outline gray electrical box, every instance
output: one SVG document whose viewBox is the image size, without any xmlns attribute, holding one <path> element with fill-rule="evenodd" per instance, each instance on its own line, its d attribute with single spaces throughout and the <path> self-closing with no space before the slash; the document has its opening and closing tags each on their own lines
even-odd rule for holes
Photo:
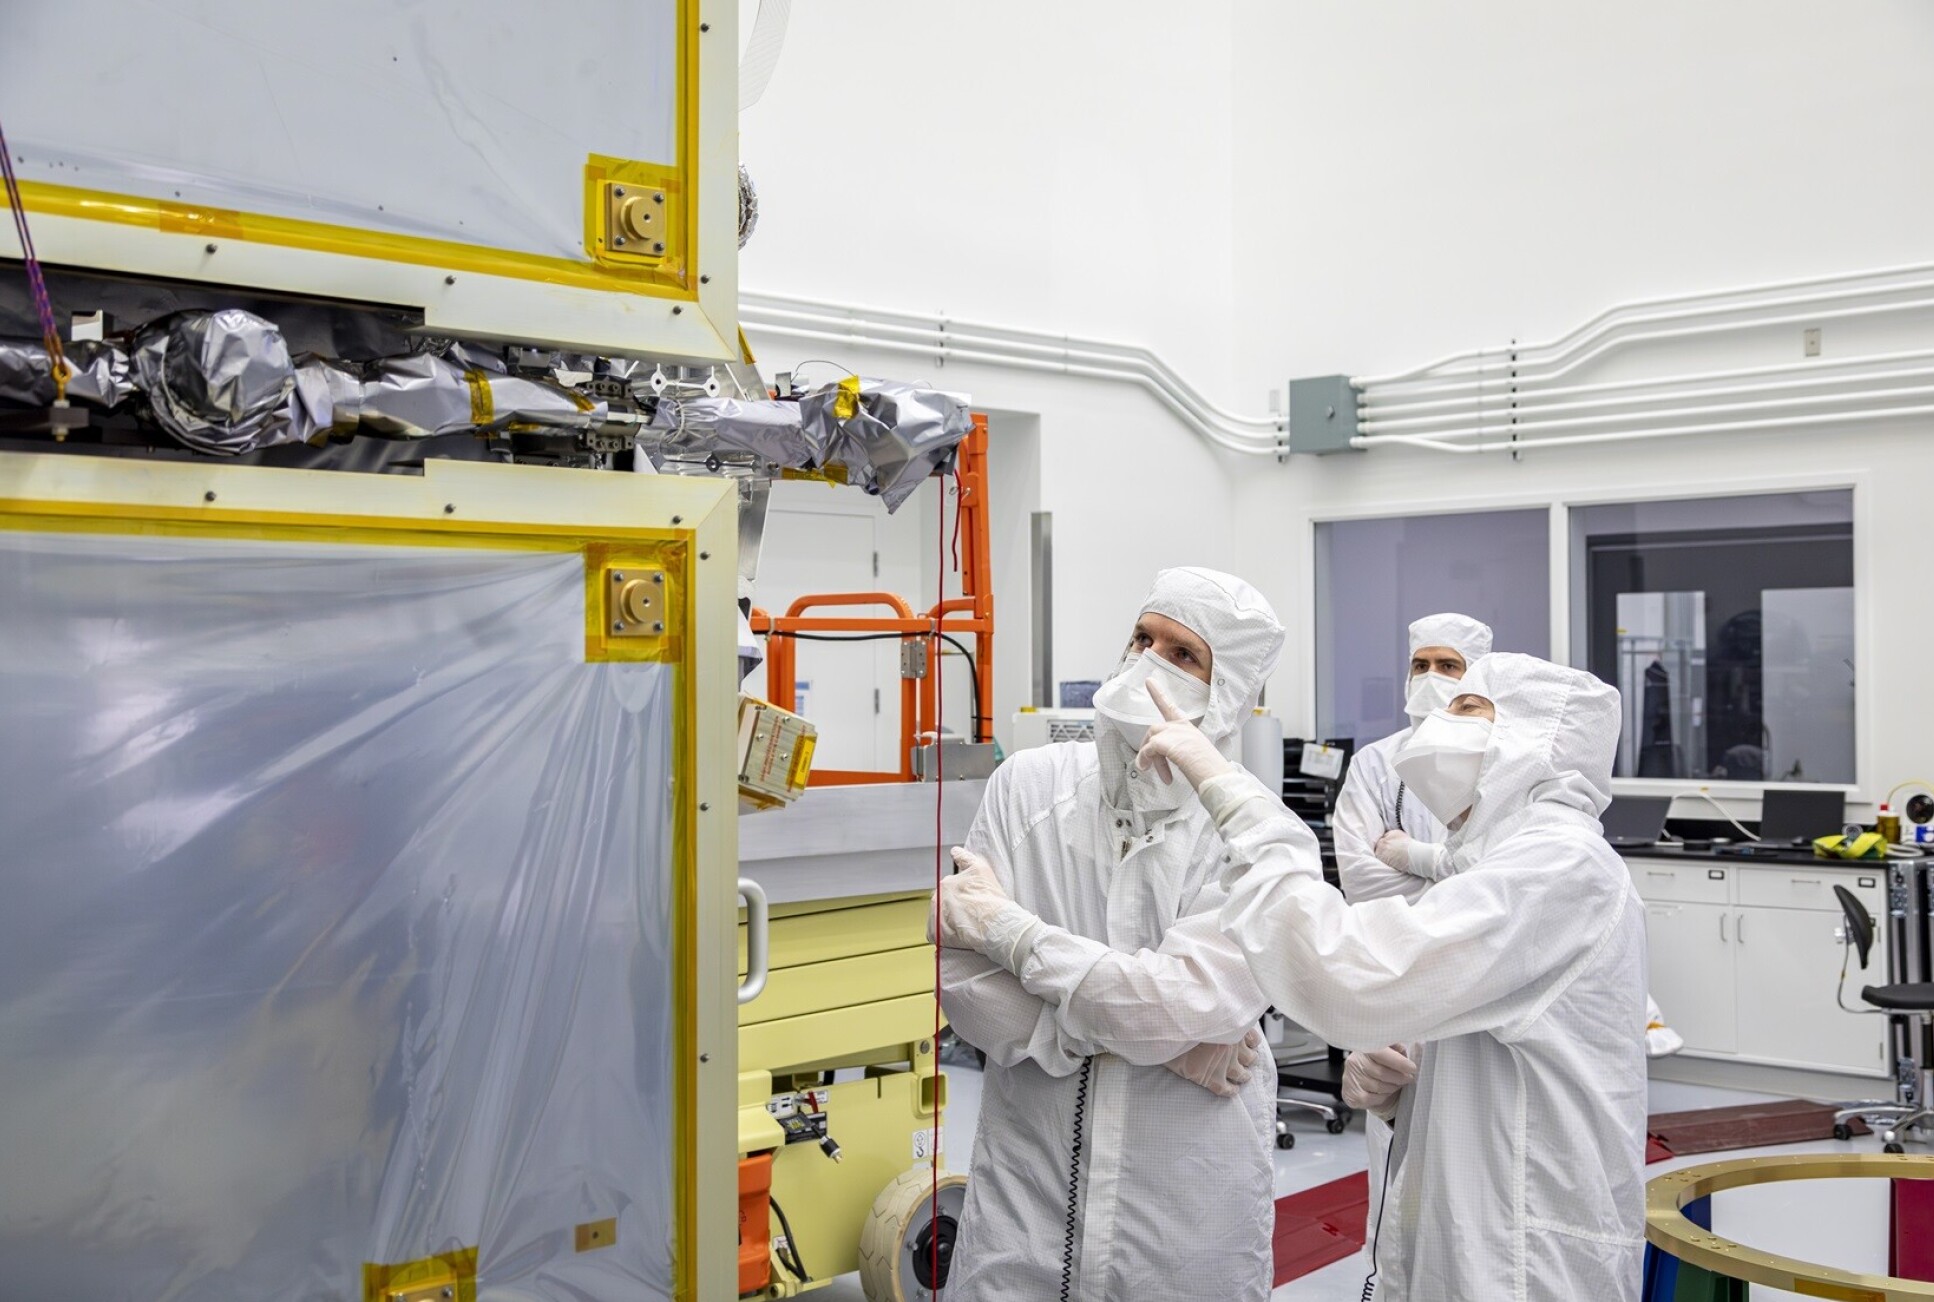
<svg viewBox="0 0 1934 1302">
<path fill-rule="evenodd" d="M 1291 453 L 1320 455 L 1363 450 L 1351 446 L 1350 440 L 1357 434 L 1357 396 L 1347 376 L 1334 375 L 1290 381 L 1289 390 L 1289 449 Z"/>
</svg>

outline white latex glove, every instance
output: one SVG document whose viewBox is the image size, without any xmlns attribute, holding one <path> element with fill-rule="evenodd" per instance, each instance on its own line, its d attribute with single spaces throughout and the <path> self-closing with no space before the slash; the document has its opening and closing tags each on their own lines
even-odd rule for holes
<svg viewBox="0 0 1934 1302">
<path fill-rule="evenodd" d="M 1201 1044 L 1164 1064 L 1171 1071 L 1216 1095 L 1227 1098 L 1237 1097 L 1253 1075 L 1252 1070 L 1260 1055 L 1263 1038 L 1259 1030 L 1252 1028 L 1238 1044 Z"/>
<path fill-rule="evenodd" d="M 945 948 L 975 950 L 1014 972 L 1031 951 L 1034 935 L 1042 925 L 1039 919 L 1011 900 L 989 863 L 964 847 L 955 847 L 951 853 L 959 872 L 943 879 L 930 909 L 928 937 Z"/>
<path fill-rule="evenodd" d="M 1400 829 L 1393 829 L 1383 834 L 1374 845 L 1374 853 L 1378 860 L 1395 870 L 1431 880 L 1436 880 L 1442 847 L 1435 843 L 1415 839 Z"/>
<path fill-rule="evenodd" d="M 1344 1102 L 1351 1107 L 1372 1112 L 1386 1120 L 1394 1117 L 1399 1093 L 1417 1079 L 1418 1065 L 1401 1045 L 1386 1048 L 1351 1052 L 1346 1059 L 1341 1091 Z"/>
<path fill-rule="evenodd" d="M 1137 768 L 1145 771 L 1154 767 L 1164 782 L 1172 781 L 1172 765 L 1198 791 L 1206 781 L 1230 770 L 1234 767 L 1196 725 L 1184 717 L 1165 696 L 1157 683 L 1149 681 L 1146 688 L 1164 720 L 1151 726 L 1137 755 Z"/>
</svg>

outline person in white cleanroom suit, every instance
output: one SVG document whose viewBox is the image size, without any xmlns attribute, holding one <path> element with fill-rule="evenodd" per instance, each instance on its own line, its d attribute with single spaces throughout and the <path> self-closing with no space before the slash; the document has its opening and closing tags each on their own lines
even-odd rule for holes
<svg viewBox="0 0 1934 1302">
<path fill-rule="evenodd" d="M 1431 711 L 1449 705 L 1470 665 L 1491 651 L 1494 635 L 1490 626 L 1463 614 L 1443 613 L 1422 617 L 1407 626 L 1409 656 L 1404 708 L 1411 725 L 1354 752 L 1331 822 L 1340 883 L 1351 903 L 1392 895 L 1415 901 L 1448 864 L 1443 825 L 1400 781 L 1391 764 L 1398 749 Z M 1404 1084 L 1416 1074 L 1407 1047 L 1391 1046 L 1353 1055 L 1345 1062 L 1344 1103 L 1365 1110 L 1371 1222 L 1379 1210 L 1391 1134 L 1390 1124 L 1366 1106 L 1365 1085 L 1383 1087 Z"/>
<path fill-rule="evenodd" d="M 1404 707 L 1411 726 L 1359 749 L 1353 756 L 1332 819 L 1339 876 L 1346 896 L 1352 903 L 1397 894 L 1414 901 L 1448 860 L 1442 824 L 1408 792 L 1392 768 L 1392 759 L 1416 725 L 1433 710 L 1448 705 L 1470 665 L 1491 651 L 1493 636 L 1490 626 L 1462 614 L 1446 613 L 1423 617 L 1408 626 L 1410 662 Z"/>
<path fill-rule="evenodd" d="M 1275 1079 L 1256 1028 L 1267 1003 L 1240 951 L 1220 928 L 1226 848 L 1188 783 L 1136 768 L 1136 751 L 1149 724 L 1161 721 L 1145 685 L 1158 680 L 1219 754 L 1232 756 L 1285 636 L 1269 604 L 1245 582 L 1210 570 L 1170 569 L 1157 576 L 1117 674 L 1095 694 L 1095 740 L 1018 751 L 993 773 L 966 848 L 937 896 L 944 1010 L 959 1035 L 987 1055 L 977 1136 L 947 1295 L 955 1302 L 1192 1298 L 1262 1300 L 1270 1293 Z"/>
<path fill-rule="evenodd" d="M 1449 708 L 1432 712 L 1395 757 L 1396 774 L 1447 826 L 1452 868 L 1412 903 L 1397 895 L 1351 905 L 1322 881 L 1315 837 L 1263 784 L 1227 763 L 1193 725 L 1180 718 L 1151 728 L 1137 763 L 1180 770 L 1197 789 L 1231 852 L 1222 922 L 1273 1003 L 1332 1043 L 1358 1049 L 1422 1043 L 1414 1084 L 1386 1089 L 1371 1102 L 1394 1117 L 1396 1131 L 1381 1225 L 1371 1227 L 1381 1297 L 1636 1300 L 1641 1292 L 1646 1075 L 1643 1045 L 1646 949 L 1642 909 L 1622 861 L 1604 840 L 1597 817 L 1606 805 L 1619 725 L 1618 692 L 1590 675 L 1527 656 L 1497 652 L 1474 665 Z"/>
</svg>

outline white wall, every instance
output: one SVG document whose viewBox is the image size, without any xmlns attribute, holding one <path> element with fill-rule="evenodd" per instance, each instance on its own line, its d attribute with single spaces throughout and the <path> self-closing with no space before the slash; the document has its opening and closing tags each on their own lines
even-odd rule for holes
<svg viewBox="0 0 1934 1302">
<path fill-rule="evenodd" d="M 1237 156 L 1271 155 L 1279 166 L 1237 171 L 1238 393 L 1256 393 L 1290 375 L 1365 374 L 1417 365 L 1462 348 L 1554 337 L 1618 301 L 1934 259 L 1934 77 L 1934 8 L 1907 0 L 1824 6 L 1792 0 L 1734 0 L 1685 7 L 1556 6 L 1513 0 L 1466 5 L 1238 2 Z M 1866 593 L 1865 782 L 1870 794 L 1928 767 L 1913 709 L 1918 642 L 1934 625 L 1900 597 L 1919 562 L 1918 483 L 1934 478 L 1934 446 L 1920 425 L 1731 436 L 1473 458 L 1390 448 L 1257 470 L 1236 493 L 1252 555 L 1289 554 L 1263 583 L 1286 612 L 1305 619 L 1313 604 L 1306 541 L 1312 517 L 1518 502 L 1716 492 L 1768 482 L 1859 483 L 1858 564 Z M 1798 359 L 1799 326 L 1716 345 L 1676 344 L 1627 364 L 1685 369 Z M 1877 330 L 1823 326 L 1827 354 L 1928 345 L 1934 332 L 1922 317 Z M 1275 699 L 1307 702 L 1313 671 L 1308 637 L 1292 638 Z"/>
<path fill-rule="evenodd" d="M 764 98 L 742 115 L 741 153 L 759 188 L 762 222 L 741 258 L 746 287 L 1111 337 L 1160 347 L 1203 385 L 1226 386 L 1232 306 L 1230 11 L 1226 3 L 1184 9 L 1151 0 L 1043 5 L 1011 0 L 946 6 L 854 0 L 793 8 L 782 58 Z M 1024 531 L 1029 510 L 1053 512 L 1056 554 L 1056 678 L 1088 678 L 1113 667 L 1154 570 L 1174 563 L 1237 564 L 1237 527 L 1223 508 L 1232 483 L 1223 457 L 1184 435 L 1156 402 L 1125 386 L 965 365 L 938 368 L 912 356 L 789 342 L 748 331 L 767 375 L 818 356 L 870 374 L 919 379 L 972 394 L 977 406 L 1038 418 L 1038 497 L 1012 519 Z M 1029 627 L 1024 538 L 996 540 L 999 724 L 1026 695 Z M 1030 440 L 1003 444 L 997 420 L 990 455 L 997 488 L 1030 483 Z"/>
<path fill-rule="evenodd" d="M 774 85 L 743 121 L 743 153 L 760 183 L 765 217 L 743 263 L 746 286 L 1111 337 L 1152 346 L 1223 403 L 1256 412 L 1289 377 L 1396 369 L 1477 345 L 1551 338 L 1619 300 L 1934 259 L 1934 9 L 1919 0 L 1711 0 L 1698 6 L 1561 6 L 1514 0 L 1446 7 L 1431 0 L 1080 4 L 895 5 L 876 1 L 798 8 Z M 930 376 L 989 405 L 1041 416 L 1041 505 L 1056 512 L 1056 676 L 1073 678 L 1111 663 L 1125 615 L 1158 565 L 1192 562 L 1227 566 L 1264 586 L 1293 626 L 1288 655 L 1270 694 L 1296 730 L 1310 690 L 1309 523 L 1312 517 L 1795 483 L 1858 482 L 1868 788 L 1926 770 L 1914 720 L 1916 642 L 1934 628 L 1910 608 L 1920 545 L 1918 482 L 1934 482 L 1934 448 L 1922 426 L 1725 437 L 1543 452 L 1518 461 L 1390 450 L 1276 464 L 1212 453 L 1132 389 L 959 365 Z M 1797 329 L 1639 360 L 1683 369 L 1798 356 Z M 1928 323 L 1905 319 L 1880 332 L 1825 326 L 1827 354 L 1930 339 Z M 859 353 L 838 360 L 881 373 L 919 375 L 914 358 Z M 1001 593 L 1004 636 L 1025 630 L 1025 594 Z M 769 364 L 818 353 L 753 337 Z M 1151 192 L 1175 202 L 1151 217 Z"/>
</svg>

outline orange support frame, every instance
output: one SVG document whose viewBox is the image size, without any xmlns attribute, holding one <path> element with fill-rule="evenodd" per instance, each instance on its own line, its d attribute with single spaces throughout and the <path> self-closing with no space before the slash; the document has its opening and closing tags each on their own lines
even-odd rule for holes
<svg viewBox="0 0 1934 1302">
<path fill-rule="evenodd" d="M 993 741 L 993 605 L 987 478 L 987 424 L 985 415 L 975 414 L 973 432 L 960 444 L 956 459 L 959 560 L 962 596 L 942 601 L 919 616 L 900 596 L 878 592 L 812 594 L 799 598 L 779 617 L 754 607 L 749 617 L 753 633 L 766 636 L 767 694 L 771 703 L 789 711 L 796 709 L 796 640 L 788 634 L 897 634 L 902 644 L 923 640 L 927 644 L 929 673 L 922 679 L 901 679 L 900 764 L 896 770 L 813 770 L 808 785 L 825 786 L 914 781 L 913 749 L 936 734 L 939 715 L 937 665 L 944 645 L 940 636 L 972 637 L 979 714 L 969 733 L 975 742 Z M 859 617 L 807 613 L 837 607 L 882 607 L 891 614 Z"/>
</svg>

